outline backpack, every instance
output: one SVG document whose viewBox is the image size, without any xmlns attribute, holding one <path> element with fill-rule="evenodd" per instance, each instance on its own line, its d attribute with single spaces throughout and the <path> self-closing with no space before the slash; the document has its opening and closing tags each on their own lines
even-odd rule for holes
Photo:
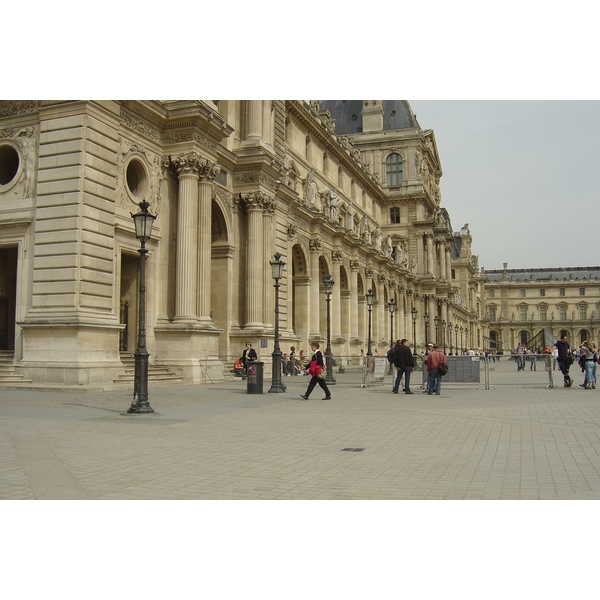
<svg viewBox="0 0 600 600">
<path fill-rule="evenodd" d="M 396 349 L 395 346 L 394 346 L 387 351 L 387 359 L 389 362 L 393 364 L 396 352 L 395 353 Z"/>
<path fill-rule="evenodd" d="M 446 375 L 448 372 L 448 364 L 445 362 L 440 362 L 438 366 L 438 373 L 442 376 Z"/>
</svg>

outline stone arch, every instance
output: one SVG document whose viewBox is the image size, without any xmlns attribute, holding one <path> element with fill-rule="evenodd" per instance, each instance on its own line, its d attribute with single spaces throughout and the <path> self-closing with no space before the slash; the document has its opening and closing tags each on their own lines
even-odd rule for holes
<svg viewBox="0 0 600 600">
<path fill-rule="evenodd" d="M 226 213 L 218 200 L 213 196 L 211 207 L 211 310 L 213 321 L 218 328 L 230 331 L 232 326 L 232 316 L 234 312 L 234 247 L 231 241 L 231 229 L 227 221 Z M 220 350 L 227 354 L 227 349 L 224 345 Z M 198 285 L 202 286 L 206 283 L 199 280 Z"/>
<path fill-rule="evenodd" d="M 295 336 L 300 339 L 299 345 L 308 343 L 309 318 L 310 312 L 310 289 L 309 262 L 307 250 L 301 243 L 297 243 L 292 246 L 290 254 L 291 287 L 288 302 L 289 326 Z"/>
</svg>

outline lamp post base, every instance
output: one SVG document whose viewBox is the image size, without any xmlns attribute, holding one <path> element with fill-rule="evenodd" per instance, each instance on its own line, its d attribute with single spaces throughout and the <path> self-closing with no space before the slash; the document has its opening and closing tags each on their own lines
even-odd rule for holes
<svg viewBox="0 0 600 600">
<path fill-rule="evenodd" d="M 286 392 L 286 387 L 282 381 L 281 367 L 282 363 L 282 355 L 281 351 L 277 350 L 272 354 L 273 361 L 272 366 L 272 382 L 271 387 L 268 391 L 268 393 L 282 393 Z"/>
<path fill-rule="evenodd" d="M 333 360 L 331 352 L 328 350 L 326 350 L 325 355 L 326 368 L 326 372 L 325 383 L 329 385 L 336 385 L 336 380 L 333 376 Z"/>
</svg>

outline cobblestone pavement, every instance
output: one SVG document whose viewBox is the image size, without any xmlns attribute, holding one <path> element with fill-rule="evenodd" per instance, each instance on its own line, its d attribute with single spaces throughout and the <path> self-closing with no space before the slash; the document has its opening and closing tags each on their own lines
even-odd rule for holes
<svg viewBox="0 0 600 600">
<path fill-rule="evenodd" d="M 414 374 L 414 395 L 392 394 L 390 376 L 382 386 L 361 388 L 359 374 L 341 374 L 332 390 L 333 400 L 324 402 L 318 386 L 308 402 L 300 399 L 308 380 L 304 377 L 283 377 L 288 390 L 281 394 L 267 393 L 270 382 L 265 381 L 264 394 L 247 394 L 245 383 L 238 379 L 212 385 L 182 385 L 150 388 L 150 403 L 158 414 L 123 416 L 131 400 L 131 390 L 0 390 L 0 499 L 529 499 L 600 499 L 600 390 L 587 391 L 579 386 L 579 372 L 573 369 L 574 387 L 547 389 L 548 377 L 544 371 L 517 373 L 513 363 L 506 360 L 494 366 L 491 390 L 476 384 L 442 384 L 441 396 L 422 394 Z"/>
</svg>

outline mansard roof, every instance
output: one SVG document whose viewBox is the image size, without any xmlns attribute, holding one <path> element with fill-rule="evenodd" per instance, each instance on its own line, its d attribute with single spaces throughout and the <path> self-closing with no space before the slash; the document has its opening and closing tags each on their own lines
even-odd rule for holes
<svg viewBox="0 0 600 600">
<path fill-rule="evenodd" d="M 567 280 L 581 280 L 600 279 L 600 266 L 594 266 L 590 267 L 543 268 L 511 269 L 485 270 L 485 277 L 491 282 L 501 281 L 505 279 L 524 282 L 532 281 L 537 282 L 543 282 Z M 502 274 L 506 274 L 505 278 Z"/>
<path fill-rule="evenodd" d="M 362 116 L 363 100 L 328 100 L 320 102 L 321 109 L 330 111 L 332 117 L 335 121 L 335 130 L 338 135 L 348 135 L 362 132 Z M 383 120 L 383 130 L 394 130 L 410 128 L 421 128 L 407 100 L 383 100 L 384 115 Z"/>
</svg>

